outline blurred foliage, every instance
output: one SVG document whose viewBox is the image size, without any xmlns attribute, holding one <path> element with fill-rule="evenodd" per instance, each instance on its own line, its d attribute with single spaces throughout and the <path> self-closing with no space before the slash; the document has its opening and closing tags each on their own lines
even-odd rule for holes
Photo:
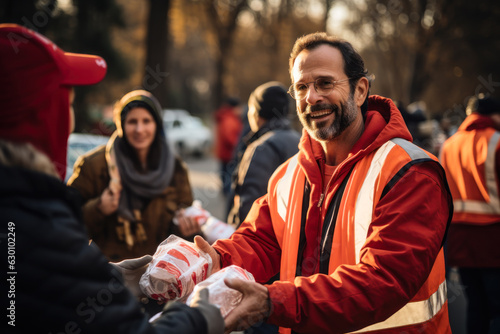
<svg viewBox="0 0 500 334">
<path fill-rule="evenodd" d="M 173 70 L 180 70 L 179 76 L 172 72 L 172 78 L 177 77 L 184 83 L 183 87 L 192 87 L 189 96 L 199 99 L 201 113 L 210 112 L 218 106 L 225 96 L 237 96 L 244 102 L 255 87 L 267 81 L 274 80 L 282 81 L 285 85 L 289 85 L 288 66 L 288 54 L 296 38 L 306 33 L 322 30 L 326 24 L 324 14 L 314 16 L 309 9 L 310 1 L 298 0 L 266 1 L 210 1 L 194 0 L 188 1 L 174 0 L 171 12 L 171 20 L 173 44 L 172 54 Z"/>
<path fill-rule="evenodd" d="M 160 82 L 166 85 L 157 92 L 165 108 L 183 108 L 210 121 L 211 114 L 225 96 L 237 96 L 244 102 L 255 87 L 266 81 L 277 80 L 289 85 L 288 56 L 295 39 L 303 34 L 325 30 L 351 41 L 364 57 L 369 72 L 375 74 L 371 93 L 387 96 L 406 105 L 421 99 L 427 104 L 427 115 L 461 113 L 469 96 L 480 92 L 498 94 L 500 90 L 500 63 L 497 58 L 500 51 L 500 4 L 497 0 L 340 0 L 168 0 L 133 1 L 119 0 L 37 0 L 0 0 L 0 21 L 34 26 L 54 40 L 65 50 L 98 54 L 108 60 L 109 72 L 105 80 L 87 92 L 79 92 L 82 110 L 90 109 L 90 105 L 110 105 L 128 91 Z M 164 7 L 152 7 L 153 2 L 158 2 Z M 152 8 L 162 8 L 158 14 Z M 82 121 L 81 128 L 89 125 Z"/>
<path fill-rule="evenodd" d="M 30 28 L 41 33 L 44 33 L 57 7 L 57 0 L 0 0 L 0 23 L 16 23 Z"/>
<path fill-rule="evenodd" d="M 373 86 L 378 93 L 402 101 L 406 104 L 419 100 L 424 100 L 429 109 L 427 115 L 442 114 L 456 108 L 463 110 L 469 97 L 479 92 L 499 94 L 500 88 L 500 63 L 497 58 L 500 47 L 500 2 L 493 0 L 467 1 L 463 0 L 413 0 L 409 1 L 391 0 L 383 0 L 349 1 L 344 2 L 354 14 L 350 18 L 348 27 L 356 32 L 365 45 L 362 51 L 369 69 L 377 76 Z"/>
</svg>

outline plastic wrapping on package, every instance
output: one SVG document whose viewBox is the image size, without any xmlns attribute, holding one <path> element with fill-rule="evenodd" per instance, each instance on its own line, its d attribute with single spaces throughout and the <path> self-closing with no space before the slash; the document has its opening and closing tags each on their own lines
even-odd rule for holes
<svg viewBox="0 0 500 334">
<path fill-rule="evenodd" d="M 143 292 L 152 299 L 162 301 L 182 299 L 190 294 L 196 284 L 204 280 L 210 275 L 212 268 L 212 259 L 208 254 L 202 251 L 194 244 L 174 235 L 171 235 L 159 245 L 150 264 L 141 278 L 139 284 Z"/>
<path fill-rule="evenodd" d="M 206 224 L 205 223 L 211 215 L 208 211 L 202 208 L 202 206 L 201 201 L 197 200 L 194 200 L 191 206 L 184 209 L 184 215 L 191 218 L 200 225 Z M 177 220 L 174 217 L 174 224 L 178 224 Z"/>
<path fill-rule="evenodd" d="M 226 239 L 230 237 L 235 231 L 234 227 L 212 216 L 201 226 L 201 231 L 202 231 L 208 243 L 212 244 L 216 241 L 220 239 Z"/>
<path fill-rule="evenodd" d="M 201 230 L 205 238 L 208 243 L 212 244 L 219 239 L 225 239 L 230 237 L 234 233 L 235 229 L 234 227 L 218 219 L 213 216 L 206 210 L 202 208 L 201 201 L 195 200 L 191 206 L 184 209 L 184 216 L 189 217 L 195 221 L 201 226 Z M 173 222 L 177 224 L 176 220 Z"/>
<path fill-rule="evenodd" d="M 239 304 L 242 298 L 242 293 L 234 289 L 229 288 L 223 281 L 228 278 L 231 279 L 236 278 L 248 281 L 255 281 L 253 275 L 244 269 L 235 265 L 231 265 L 215 273 L 205 280 L 197 284 L 194 288 L 193 293 L 190 294 L 186 302 L 186 304 L 190 305 L 193 296 L 195 292 L 204 287 L 209 288 L 209 302 L 220 308 L 222 316 L 224 317 Z"/>
</svg>

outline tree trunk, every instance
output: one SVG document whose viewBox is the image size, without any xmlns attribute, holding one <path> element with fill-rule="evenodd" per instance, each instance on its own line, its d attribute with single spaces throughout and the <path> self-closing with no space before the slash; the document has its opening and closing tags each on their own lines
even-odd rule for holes
<svg viewBox="0 0 500 334">
<path fill-rule="evenodd" d="M 240 1 L 235 5 L 229 6 L 223 10 L 227 10 L 226 15 L 219 15 L 218 2 L 208 1 L 203 2 L 208 15 L 208 20 L 212 26 L 218 42 L 219 49 L 215 61 L 216 78 L 213 87 L 213 104 L 215 108 L 221 105 L 224 100 L 225 93 L 224 81 L 226 69 L 226 64 L 231 55 L 230 53 L 232 48 L 234 35 L 237 24 L 237 18 L 240 12 L 247 6 L 246 1 Z"/>
<path fill-rule="evenodd" d="M 421 99 L 426 85 L 429 81 L 429 77 L 427 65 L 427 55 L 430 46 L 429 31 L 423 28 L 422 24 L 418 24 L 416 32 L 416 44 L 414 61 L 412 65 L 412 75 L 409 90 L 409 103 L 417 101 Z M 427 0 L 418 0 L 419 6 L 417 9 L 421 21 L 423 17 L 427 6 Z"/>
<path fill-rule="evenodd" d="M 215 69 L 216 73 L 215 80 L 213 87 L 213 103 L 216 108 L 222 104 L 224 100 L 225 93 L 224 86 L 225 66 L 224 66 L 227 56 L 225 56 L 228 51 L 228 46 L 220 45 L 220 52 L 215 60 Z"/>
<path fill-rule="evenodd" d="M 334 4 L 334 0 L 326 0 L 324 1 L 325 9 L 323 20 L 323 31 L 327 32 L 328 24 L 329 13 Z"/>
<path fill-rule="evenodd" d="M 417 51 L 413 65 L 413 75 L 411 79 L 410 87 L 409 92 L 409 102 L 411 103 L 420 100 L 424 91 L 426 83 L 427 85 L 429 77 L 427 73 L 426 64 L 426 57 L 421 51 Z"/>
<path fill-rule="evenodd" d="M 75 132 L 81 132 L 85 129 L 91 128 L 91 123 L 87 108 L 86 98 L 91 88 L 87 86 L 78 86 L 74 88 L 75 90 L 75 95 L 73 105 L 75 120 Z M 89 17 L 91 10 L 91 3 L 84 1 L 78 1 L 74 3 L 78 7 L 77 16 L 77 24 L 75 32 L 75 41 L 87 41 L 88 39 L 86 35 L 88 32 Z"/>
<path fill-rule="evenodd" d="M 143 88 L 151 92 L 159 101 L 163 107 L 167 107 L 168 85 L 167 80 L 168 76 L 167 67 L 167 48 L 169 37 L 169 31 L 167 17 L 171 2 L 170 0 L 150 0 L 149 16 L 147 25 L 146 48 L 146 59 L 143 79 L 142 84 Z"/>
</svg>

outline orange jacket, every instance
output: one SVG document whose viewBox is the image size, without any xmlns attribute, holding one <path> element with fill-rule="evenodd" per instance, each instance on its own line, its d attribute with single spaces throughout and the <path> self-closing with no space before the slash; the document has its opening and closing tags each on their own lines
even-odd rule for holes
<svg viewBox="0 0 500 334">
<path fill-rule="evenodd" d="M 440 156 L 440 160 L 446 172 L 450 188 L 454 201 L 454 211 L 453 222 L 463 223 L 475 225 L 482 225 L 500 222 L 499 178 L 500 174 L 499 158 L 500 154 L 500 133 L 493 128 L 490 117 L 474 113 L 467 118 L 460 127 L 456 134 L 451 137 L 444 143 Z"/>
<path fill-rule="evenodd" d="M 315 333 L 345 333 L 376 324 L 377 328 L 371 327 L 364 330 L 379 333 L 391 333 L 395 332 L 421 333 L 423 329 L 433 333 L 450 333 L 444 282 L 444 263 L 441 247 L 450 215 L 451 201 L 442 169 L 428 154 L 407 141 L 412 139 L 399 112 L 391 101 L 381 97 L 371 96 L 364 133 L 353 148 L 348 158 L 338 166 L 326 188 L 323 179 L 324 154 L 320 145 L 304 132 L 300 145 L 301 151 L 277 170 L 269 183 L 268 194 L 256 201 L 244 223 L 229 240 L 218 241 L 214 246 L 221 255 L 223 265 L 238 264 L 253 273 L 257 281 L 264 282 L 281 269 L 281 280 L 268 286 L 273 311 L 268 321 L 300 332 Z M 324 247 L 323 225 L 329 205 L 345 177 L 352 170 L 339 206 L 331 247 Z M 300 244 L 303 266 L 310 265 L 315 274 L 295 277 Z M 305 179 L 310 186 L 308 209 L 303 213 L 302 206 Z M 331 250 L 326 273 L 319 273 L 324 249 Z M 305 218 L 304 234 L 300 233 L 303 214 Z M 374 158 L 382 156 L 381 164 L 372 163 Z M 419 159 L 413 159 L 413 152 L 418 152 Z M 365 229 L 361 234 L 357 228 Z M 305 239 L 299 243 L 300 235 Z"/>
</svg>

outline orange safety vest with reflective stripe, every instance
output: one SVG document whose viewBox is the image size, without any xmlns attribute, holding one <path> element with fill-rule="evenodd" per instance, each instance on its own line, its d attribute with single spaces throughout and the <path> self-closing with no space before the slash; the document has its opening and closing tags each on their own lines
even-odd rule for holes
<svg viewBox="0 0 500 334">
<path fill-rule="evenodd" d="M 500 220 L 500 202 L 498 190 L 498 181 L 496 175 L 495 156 L 500 147 L 500 133 L 491 128 L 486 128 L 480 130 L 460 131 L 446 141 L 441 152 L 440 160 L 446 172 L 451 193 L 454 200 L 454 212 L 453 221 L 478 225 L 496 223 Z"/>
<path fill-rule="evenodd" d="M 385 187 L 397 173 L 403 172 L 414 163 L 436 159 L 408 141 L 397 138 L 388 142 L 356 163 L 349 179 L 342 197 L 335 227 L 329 264 L 328 273 L 332 274 L 341 265 L 354 265 L 360 262 L 360 253 L 367 238 L 367 232 L 371 222 L 373 213 Z M 442 248 L 426 281 L 411 301 L 386 320 L 361 329 L 355 333 L 365 332 L 378 333 L 386 332 L 402 326 L 407 333 L 421 333 L 423 324 L 429 333 L 451 333 L 448 319 L 444 259 Z M 281 274 L 281 281 L 291 281 L 295 279 L 300 236 L 303 196 L 303 191 L 306 180 L 303 170 L 298 167 L 297 155 L 290 160 L 285 173 L 278 182 L 274 196 L 270 196 L 270 201 L 275 203 L 269 206 L 276 209 L 271 211 L 273 226 L 282 249 Z M 290 329 L 280 328 L 280 333 L 291 333 Z"/>
</svg>

